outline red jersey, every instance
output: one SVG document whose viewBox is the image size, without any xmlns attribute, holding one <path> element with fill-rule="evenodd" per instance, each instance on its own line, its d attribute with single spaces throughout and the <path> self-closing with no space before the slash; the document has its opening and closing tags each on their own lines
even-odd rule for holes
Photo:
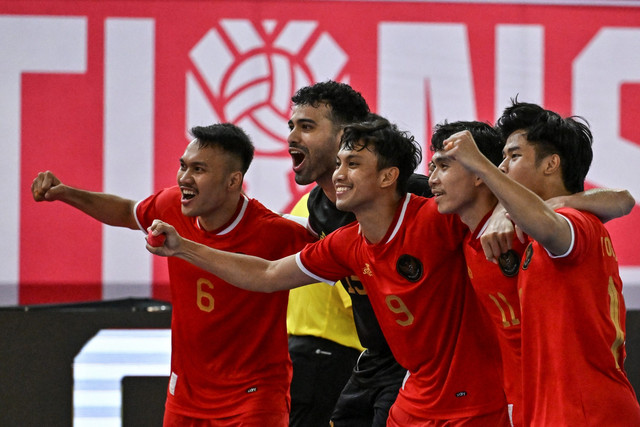
<svg viewBox="0 0 640 427">
<path fill-rule="evenodd" d="M 355 223 L 339 229 L 322 240 L 306 247 L 297 256 L 298 264 L 304 271 L 320 280 L 331 283 L 345 276 L 357 275 L 365 287 L 383 332 L 396 359 L 410 374 L 400 392 L 395 404 L 414 417 L 437 419 L 459 418 L 496 411 L 506 405 L 500 377 L 497 345 L 469 283 L 461 245 L 466 228 L 455 216 L 439 214 L 434 201 L 409 194 L 398 209 L 386 236 L 380 243 L 371 244 L 359 233 L 359 225 Z"/>
<path fill-rule="evenodd" d="M 172 301 L 172 337 L 171 376 L 166 407 L 175 413 L 198 418 L 230 417 L 249 410 L 264 411 L 289 410 L 289 386 L 292 372 L 286 330 L 286 315 L 288 292 L 263 293 L 246 291 L 235 287 L 181 259 L 169 256 L 168 263 Z M 228 224 L 215 231 L 205 231 L 199 225 L 197 218 L 184 216 L 181 211 L 181 194 L 178 186 L 161 191 L 138 203 L 135 210 L 140 227 L 144 230 L 157 218 L 173 225 L 181 236 L 214 248 L 232 252 L 248 254 L 272 260 L 295 253 L 313 239 L 305 228 L 272 212 L 255 200 L 242 196 L 235 214 Z"/>
<path fill-rule="evenodd" d="M 625 320 L 626 312 L 616 256 L 607 230 L 596 217 L 588 213 L 566 208 L 557 211 L 567 219 L 572 229 L 572 244 L 566 255 L 552 257 L 538 242 L 532 242 L 526 249 L 519 280 L 521 288 L 523 381 L 524 420 L 526 425 L 539 426 L 572 425 L 589 426 L 640 426 L 640 407 L 623 368 L 625 353 Z"/>
<path fill-rule="evenodd" d="M 487 260 L 480 241 L 480 237 L 484 232 L 492 213 L 490 211 L 484 218 L 473 233 L 468 233 L 464 242 L 464 253 L 472 286 L 481 304 L 488 314 L 495 329 L 502 357 L 502 361 L 504 388 L 508 403 L 513 405 L 512 419 L 514 426 L 522 426 L 522 396 L 521 319 L 520 304 L 517 284 L 519 268 L 526 245 L 514 238 L 512 245 L 513 253 L 503 259 L 499 265 Z"/>
</svg>

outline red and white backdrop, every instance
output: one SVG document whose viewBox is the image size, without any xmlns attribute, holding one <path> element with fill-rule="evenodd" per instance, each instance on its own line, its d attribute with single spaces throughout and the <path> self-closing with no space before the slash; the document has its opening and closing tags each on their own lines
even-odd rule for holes
<svg viewBox="0 0 640 427">
<path fill-rule="evenodd" d="M 180 157 L 188 140 L 187 128 L 226 120 L 243 126 L 253 138 L 258 152 L 246 180 L 246 191 L 276 211 L 287 211 L 304 191 L 293 182 L 286 142 L 290 95 L 299 87 L 328 79 L 348 82 L 364 95 L 373 109 L 414 133 L 426 148 L 432 126 L 445 119 L 494 121 L 511 97 L 542 104 L 565 115 L 581 114 L 590 122 L 595 136 L 595 159 L 589 175 L 589 186 L 626 188 L 640 201 L 640 8 L 637 2 L 609 2 L 555 5 L 523 3 L 264 1 L 0 1 L 0 175 L 5 189 L 0 209 L 2 244 L 0 263 L 0 305 L 70 302 L 128 297 L 169 298 L 164 259 L 154 259 L 145 251 L 143 233 L 106 227 L 61 203 L 34 203 L 28 188 L 38 171 L 51 170 L 66 184 L 140 199 L 174 183 Z M 630 215 L 607 224 L 612 234 L 630 307 L 640 308 L 640 208 L 636 207 Z"/>
</svg>

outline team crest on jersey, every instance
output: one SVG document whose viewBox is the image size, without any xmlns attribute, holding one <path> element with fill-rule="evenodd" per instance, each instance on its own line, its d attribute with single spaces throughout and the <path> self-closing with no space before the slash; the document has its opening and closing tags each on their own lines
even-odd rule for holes
<svg viewBox="0 0 640 427">
<path fill-rule="evenodd" d="M 533 253 L 533 249 L 532 242 L 531 244 L 530 242 L 525 251 L 525 258 L 522 267 L 523 271 L 527 269 L 531 261 Z"/>
<path fill-rule="evenodd" d="M 498 260 L 498 264 L 503 274 L 507 277 L 512 277 L 516 275 L 518 271 L 520 264 L 520 257 L 517 252 L 512 249 L 505 252 L 499 256 Z"/>
<path fill-rule="evenodd" d="M 407 254 L 403 254 L 397 259 L 396 269 L 399 274 L 408 280 L 412 282 L 416 282 L 422 277 L 423 273 L 423 268 L 422 264 L 419 259 L 413 256 Z"/>
</svg>

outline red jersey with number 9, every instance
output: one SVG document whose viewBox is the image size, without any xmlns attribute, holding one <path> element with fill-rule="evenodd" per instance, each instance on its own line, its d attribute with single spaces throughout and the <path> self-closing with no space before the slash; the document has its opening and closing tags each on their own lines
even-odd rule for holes
<svg viewBox="0 0 640 427">
<path fill-rule="evenodd" d="M 229 284 L 211 274 L 177 258 L 169 257 L 168 263 L 172 301 L 172 340 L 171 373 L 167 403 L 167 408 L 176 413 L 197 418 L 217 418 L 230 417 L 250 411 L 288 411 L 291 373 L 286 327 L 286 315 L 288 292 L 262 293 L 245 291 Z M 241 197 L 235 214 L 228 224 L 215 231 L 205 231 L 199 225 L 197 218 L 184 216 L 181 211 L 181 192 L 177 186 L 161 191 L 137 204 L 135 213 L 140 226 L 144 231 L 156 218 L 173 225 L 181 236 L 214 248 L 232 252 L 248 254 L 272 260 L 281 258 L 297 252 L 308 242 L 315 240 L 303 227 L 272 212 L 255 200 Z"/>
<path fill-rule="evenodd" d="M 349 275 L 357 275 L 366 289 L 383 332 L 397 361 L 411 372 L 394 403 L 413 416 L 420 418 L 462 418 L 496 411 L 506 405 L 500 377 L 499 354 L 495 337 L 469 283 L 462 251 L 462 243 L 466 228 L 455 216 L 438 214 L 436 205 L 432 200 L 408 194 L 399 207 L 386 235 L 379 243 L 371 244 L 360 233 L 358 223 L 341 228 L 315 244 L 308 246 L 297 255 L 298 265 L 307 273 L 320 280 L 332 282 Z"/>
</svg>

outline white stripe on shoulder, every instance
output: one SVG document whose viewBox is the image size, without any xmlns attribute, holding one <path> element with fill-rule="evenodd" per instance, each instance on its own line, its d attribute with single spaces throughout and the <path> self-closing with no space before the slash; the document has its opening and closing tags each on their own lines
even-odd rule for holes
<svg viewBox="0 0 640 427">
<path fill-rule="evenodd" d="M 242 219 L 247 208 L 249 201 L 249 199 L 243 194 L 242 193 L 243 200 L 243 204 L 241 209 L 239 213 L 233 222 L 226 228 L 217 234 L 218 235 L 224 235 L 228 233 L 233 230 Z"/>
<path fill-rule="evenodd" d="M 319 282 L 323 282 L 328 284 L 332 286 L 337 282 L 329 280 L 328 280 L 309 271 L 304 265 L 301 260 L 300 256 L 300 252 L 299 252 L 295 255 L 295 259 L 297 264 L 301 271 L 305 273 L 308 276 Z"/>
<path fill-rule="evenodd" d="M 385 243 L 388 243 L 394 238 L 403 222 L 407 207 L 411 197 L 411 193 L 407 193 L 405 199 L 403 203 L 402 209 L 393 231 L 389 238 Z"/>
<path fill-rule="evenodd" d="M 303 226 L 303 227 L 308 228 L 308 218 L 294 215 L 290 214 L 281 214 L 282 217 L 297 223 Z"/>
<path fill-rule="evenodd" d="M 135 220 L 138 225 L 139 228 L 146 234 L 147 234 L 147 230 L 142 226 L 138 219 L 137 214 L 137 209 L 138 205 L 143 201 L 141 200 L 137 202 L 136 202 L 133 208 L 133 215 Z"/>
<path fill-rule="evenodd" d="M 574 227 L 572 223 L 568 218 L 563 215 L 559 213 L 558 213 L 562 218 L 566 220 L 569 225 L 571 233 L 571 242 L 569 247 L 565 253 L 563 254 L 558 255 L 554 255 L 551 253 L 545 248 L 545 249 L 550 257 L 551 258 L 563 258 L 568 256 L 572 251 L 574 247 L 575 243 L 575 234 Z"/>
</svg>

